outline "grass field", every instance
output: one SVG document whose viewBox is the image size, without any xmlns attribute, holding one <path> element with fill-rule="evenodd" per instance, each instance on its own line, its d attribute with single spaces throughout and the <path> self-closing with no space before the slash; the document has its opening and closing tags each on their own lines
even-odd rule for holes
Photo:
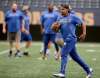
<svg viewBox="0 0 100 78">
<path fill-rule="evenodd" d="M 53 75 L 52 74 L 56 72 L 58 72 L 60 65 L 60 61 L 55 61 L 54 56 L 54 49 L 55 48 L 51 47 L 51 51 L 49 59 L 44 61 L 45 60 L 41 60 L 37 59 L 40 57 L 39 51 L 41 46 L 41 43 L 39 42 L 34 42 L 31 48 L 30 47 L 30 52 L 31 56 L 29 57 L 24 57 L 26 56 L 18 58 L 12 57 L 10 58 L 6 55 L 8 55 L 8 43 L 6 42 L 0 42 L 0 78 L 55 78 L 51 76 Z M 93 78 L 99 78 L 100 76 L 100 44 L 98 43 L 78 43 L 77 47 L 78 51 L 82 57 L 94 70 Z M 68 78 L 85 78 L 85 74 L 81 67 L 71 60 L 70 62 L 69 60 L 68 70 L 66 76 Z M 24 49 L 23 47 L 22 49 Z"/>
</svg>

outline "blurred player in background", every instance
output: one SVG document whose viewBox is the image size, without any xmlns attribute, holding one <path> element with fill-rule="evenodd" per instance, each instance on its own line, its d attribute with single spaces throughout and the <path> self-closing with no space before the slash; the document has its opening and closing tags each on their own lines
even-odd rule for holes
<svg viewBox="0 0 100 78">
<path fill-rule="evenodd" d="M 8 36 L 10 48 L 9 55 L 10 57 L 12 54 L 14 45 L 14 41 L 15 41 L 16 49 L 15 57 L 16 56 L 19 54 L 20 54 L 20 32 L 21 22 L 23 18 L 23 16 L 21 12 L 21 11 L 18 10 L 18 5 L 15 3 L 13 3 L 10 10 L 5 14 L 5 23 L 3 25 L 3 33 L 6 33 L 6 31 L 8 32 Z M 8 29 L 9 30 L 6 30 L 6 24 Z"/>
<path fill-rule="evenodd" d="M 56 36 L 55 41 L 58 45 L 61 49 L 64 43 L 62 36 L 60 31 L 58 32 L 56 32 Z M 60 16 L 60 6 L 56 7 L 58 6 L 54 6 L 54 10 L 58 13 L 58 16 Z"/>
<path fill-rule="evenodd" d="M 61 47 L 63 44 L 63 42 L 62 37 L 60 32 L 59 32 L 56 34 L 55 41 L 57 44 L 57 45 Z M 59 10 L 59 6 L 58 8 L 55 4 L 53 7 L 53 9 L 57 14 L 58 12 L 58 16 L 60 14 Z M 51 40 L 48 44 L 47 54 L 48 56 L 50 52 L 50 48 L 52 44 Z M 42 54 L 44 50 L 44 45 L 42 44 L 40 52 L 40 54 Z M 55 51 L 54 56 L 55 54 L 55 60 L 57 58 L 56 53 Z M 41 28 L 41 30 L 42 30 L 42 29 Z"/>
<path fill-rule="evenodd" d="M 65 73 L 66 65 L 68 61 L 68 55 L 70 55 L 74 61 L 78 63 L 85 71 L 87 75 L 86 78 L 91 78 L 92 74 L 92 70 L 81 58 L 78 54 L 76 50 L 76 45 L 75 47 L 77 40 L 77 38 L 75 32 L 77 24 L 81 24 L 83 32 L 82 33 L 80 37 L 80 39 L 84 40 L 86 35 L 86 26 L 82 20 L 83 19 L 81 19 L 77 16 L 74 14 L 70 14 L 69 5 L 64 4 L 64 5 L 61 6 L 61 16 L 59 17 L 58 18 L 57 22 L 53 24 L 53 27 L 51 28 L 55 28 L 52 30 L 57 31 L 58 31 L 60 29 L 62 36 L 64 40 L 64 46 L 62 47 L 61 56 L 61 65 L 60 72 L 57 74 L 53 74 L 54 76 L 63 78 L 65 77 Z M 58 30 L 56 30 L 57 28 Z"/>
<path fill-rule="evenodd" d="M 53 6 L 54 5 L 50 4 L 48 5 L 48 9 L 42 13 L 41 18 L 41 26 L 43 35 L 44 47 L 43 59 L 45 59 L 47 57 L 46 52 L 47 54 L 48 44 L 51 40 L 53 42 L 55 46 L 56 52 L 57 57 L 59 58 L 59 48 L 55 41 L 56 33 L 53 31 L 52 31 L 51 27 L 53 23 L 57 20 L 58 15 L 56 11 L 54 11 Z"/>
<path fill-rule="evenodd" d="M 29 7 L 30 6 L 27 5 L 23 6 L 23 25 L 24 23 L 22 30 L 21 37 L 21 41 L 25 41 L 26 43 L 24 54 L 25 55 L 29 55 L 28 50 L 29 46 L 30 47 L 32 43 L 32 38 L 30 32 L 30 20 L 29 11 Z"/>
</svg>

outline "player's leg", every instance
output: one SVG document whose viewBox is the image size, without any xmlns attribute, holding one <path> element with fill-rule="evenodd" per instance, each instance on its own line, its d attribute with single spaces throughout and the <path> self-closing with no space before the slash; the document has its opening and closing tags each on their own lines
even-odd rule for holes
<svg viewBox="0 0 100 78">
<path fill-rule="evenodd" d="M 60 45 L 60 48 L 62 48 L 64 44 L 63 38 L 56 38 L 56 42 L 59 47 Z"/>
<path fill-rule="evenodd" d="M 47 55 L 48 44 L 50 40 L 50 35 L 48 34 L 44 34 L 43 41 L 44 39 L 44 50 L 43 57 L 41 58 L 45 59 L 47 57 L 46 53 Z"/>
<path fill-rule="evenodd" d="M 50 34 L 50 42 L 51 40 L 54 44 L 56 52 L 55 53 L 55 59 L 58 60 L 60 56 L 59 47 L 56 42 L 55 40 L 56 36 L 56 34 Z"/>
<path fill-rule="evenodd" d="M 43 44 L 41 45 L 40 54 L 43 54 L 44 49 L 44 45 Z M 51 42 L 49 42 L 48 45 L 47 53 L 50 53 L 50 50 Z"/>
<path fill-rule="evenodd" d="M 40 54 L 42 54 L 44 49 L 44 47 L 43 42 L 41 45 Z"/>
<path fill-rule="evenodd" d="M 18 56 L 16 55 L 21 56 L 20 48 L 20 44 L 21 32 L 19 31 L 15 33 L 15 45 L 16 51 L 15 56 Z"/>
<path fill-rule="evenodd" d="M 87 75 L 92 74 L 92 71 L 88 65 L 83 61 L 79 55 L 76 50 L 76 49 L 75 45 L 74 47 L 70 53 L 70 55 L 74 61 L 75 61 L 84 69 L 87 74 Z"/>
<path fill-rule="evenodd" d="M 55 41 L 60 47 L 61 49 L 64 44 L 64 41 L 60 32 L 59 31 L 56 35 L 56 37 Z"/>
<path fill-rule="evenodd" d="M 61 53 L 61 64 L 60 73 L 56 74 L 54 74 L 54 76 L 59 77 L 65 77 L 65 71 L 68 60 L 68 56 L 73 47 L 74 47 L 75 41 L 69 41 L 71 42 L 66 42 L 63 47 Z"/>
<path fill-rule="evenodd" d="M 43 54 L 44 48 L 44 34 L 42 34 L 42 43 L 40 51 L 40 54 Z"/>
<path fill-rule="evenodd" d="M 25 48 L 24 55 L 28 56 L 29 54 L 29 47 L 31 46 L 32 42 L 32 38 L 30 34 L 27 35 L 26 33 L 26 39 L 25 37 L 26 43 Z"/>
<path fill-rule="evenodd" d="M 51 42 L 49 40 L 47 52 L 48 54 L 50 52 Z"/>
<path fill-rule="evenodd" d="M 13 45 L 14 46 L 12 41 L 9 42 L 10 47 L 9 56 L 12 56 L 13 49 Z"/>
<path fill-rule="evenodd" d="M 9 44 L 10 51 L 9 52 L 9 56 L 8 54 L 9 57 L 12 56 L 13 50 L 14 45 L 13 44 L 14 42 L 12 38 L 12 33 L 10 32 L 8 32 L 8 36 L 7 34 L 9 42 Z"/>
</svg>

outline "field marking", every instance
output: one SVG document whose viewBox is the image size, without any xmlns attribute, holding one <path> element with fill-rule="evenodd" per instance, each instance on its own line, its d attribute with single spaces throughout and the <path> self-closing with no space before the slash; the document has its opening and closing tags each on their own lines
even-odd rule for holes
<svg viewBox="0 0 100 78">
<path fill-rule="evenodd" d="M 77 43 L 77 46 L 80 47 L 92 47 L 90 48 L 96 47 L 100 47 L 100 44 L 96 43 L 98 44 L 94 43 Z M 32 44 L 35 45 L 40 45 L 44 43 L 42 42 L 41 42 L 33 41 Z M 2 44 L 8 43 L 7 44 L 9 43 L 7 42 L 0 42 Z"/>
<path fill-rule="evenodd" d="M 91 44 L 87 44 L 87 42 L 85 46 L 85 43 L 81 44 L 80 45 L 78 42 L 77 47 L 100 47 L 100 45 Z M 44 44 L 41 42 L 34 42 L 33 41 L 32 46 L 38 46 Z M 3 50 L 5 51 L 0 52 L 0 55 L 7 53 L 9 50 L 8 48 L 7 50 Z M 91 52 L 91 53 L 96 51 L 94 50 L 88 50 L 90 49 L 86 50 L 87 52 Z M 8 42 L 0 42 L 0 43 L 4 44 L 7 43 L 8 45 Z M 23 48 L 25 45 L 24 46 L 22 42 L 21 48 Z M 15 49 L 14 48 L 14 50 L 15 50 Z"/>
<path fill-rule="evenodd" d="M 93 49 L 92 49 L 87 49 L 86 52 L 91 52 L 92 53 L 97 51 Z"/>
<path fill-rule="evenodd" d="M 9 52 L 9 49 L 6 50 L 2 51 L 1 50 L 0 55 L 2 55 Z M 33 45 L 37 46 L 41 44 L 40 42 L 36 43 L 37 42 L 34 43 L 33 41 L 32 47 Z M 25 45 L 25 43 L 22 43 L 20 48 L 23 48 Z M 0 43 L 5 44 L 6 42 L 0 42 Z M 15 48 L 12 49 L 15 50 Z M 8 44 L 9 43 L 7 43 L 7 44 Z"/>
<path fill-rule="evenodd" d="M 0 51 L 0 55 L 7 53 L 9 50 L 10 49 L 6 50 L 5 50 L 1 52 Z"/>
<path fill-rule="evenodd" d="M 2 51 L 1 50 L 0 55 L 2 55 L 9 52 L 9 49 L 6 50 Z M 25 45 L 26 44 L 22 44 L 20 48 L 23 48 Z M 15 50 L 15 48 L 12 49 Z"/>
<path fill-rule="evenodd" d="M 92 58 L 92 61 L 97 61 L 97 58 Z"/>
</svg>

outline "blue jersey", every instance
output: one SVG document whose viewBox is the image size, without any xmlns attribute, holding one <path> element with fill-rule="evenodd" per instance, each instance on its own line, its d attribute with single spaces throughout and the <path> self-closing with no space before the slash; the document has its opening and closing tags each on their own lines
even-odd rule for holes
<svg viewBox="0 0 100 78">
<path fill-rule="evenodd" d="M 52 12 L 44 11 L 41 16 L 41 19 L 40 20 L 42 25 L 44 29 L 44 33 L 49 34 L 55 34 L 55 33 L 51 28 L 52 24 L 57 21 L 58 15 L 59 14 L 55 11 Z"/>
<path fill-rule="evenodd" d="M 26 30 L 29 31 L 30 27 L 30 17 L 28 15 L 24 14 L 23 16 L 24 24 Z"/>
<path fill-rule="evenodd" d="M 72 39 L 76 39 L 76 35 L 75 32 L 77 24 L 82 24 L 83 22 L 83 20 L 79 18 L 76 14 L 70 14 L 67 16 L 62 16 L 58 17 L 58 21 L 60 24 L 61 25 L 60 28 L 61 33 L 64 40 L 64 41 L 68 41 Z"/>
<path fill-rule="evenodd" d="M 11 11 L 13 10 L 9 10 L 6 14 L 5 17 L 5 21 L 7 24 L 8 28 L 8 32 L 18 32 L 20 29 L 21 25 L 21 21 L 23 17 L 23 16 L 22 12 L 18 10 L 14 13 L 14 12 Z"/>
</svg>

